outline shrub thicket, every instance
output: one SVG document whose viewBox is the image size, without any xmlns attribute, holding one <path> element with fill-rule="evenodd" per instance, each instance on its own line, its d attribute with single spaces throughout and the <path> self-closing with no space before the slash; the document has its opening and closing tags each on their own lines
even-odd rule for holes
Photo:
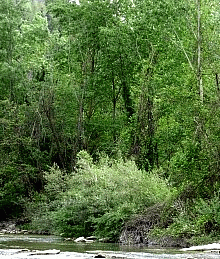
<svg viewBox="0 0 220 259">
<path fill-rule="evenodd" d="M 46 184 L 44 194 L 40 196 L 36 197 L 35 201 L 28 205 L 29 216 L 32 218 L 31 227 L 42 231 L 45 230 L 56 234 L 60 234 L 77 237 L 82 235 L 87 236 L 93 234 L 99 237 L 107 237 L 113 241 L 116 241 L 123 225 L 131 216 L 144 210 L 145 208 L 169 198 L 172 194 L 167 182 L 159 177 L 156 172 L 147 173 L 138 169 L 133 161 L 111 160 L 105 156 L 101 158 L 98 164 L 94 164 L 91 158 L 85 151 L 81 151 L 78 155 L 77 171 L 68 176 L 55 166 L 50 169 L 50 171 L 45 173 Z"/>
<path fill-rule="evenodd" d="M 171 205 L 170 203 L 170 211 L 167 210 L 164 216 L 166 217 L 170 216 L 171 220 L 167 226 L 161 225 L 160 227 L 156 226 L 150 233 L 151 237 L 158 238 L 159 240 L 165 237 L 176 238 L 180 238 L 187 239 L 190 244 L 195 245 L 199 245 L 197 244 L 207 243 L 219 240 L 220 224 L 220 211 L 219 194 L 215 194 L 212 199 L 200 199 L 183 202 L 179 199 L 175 199 Z"/>
</svg>

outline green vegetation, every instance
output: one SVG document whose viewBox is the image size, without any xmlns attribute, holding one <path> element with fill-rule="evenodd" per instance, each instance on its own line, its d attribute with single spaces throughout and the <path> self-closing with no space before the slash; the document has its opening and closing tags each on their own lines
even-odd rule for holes
<svg viewBox="0 0 220 259">
<path fill-rule="evenodd" d="M 35 201 L 27 205 L 27 210 L 32 219 L 31 228 L 40 231 L 46 231 L 67 236 L 87 236 L 95 233 L 98 237 L 108 237 L 109 240 L 116 241 L 122 229 L 123 225 L 130 216 L 140 212 L 145 208 L 162 201 L 171 197 L 172 193 L 167 186 L 167 183 L 158 176 L 156 172 L 153 172 L 148 175 L 144 172 L 138 169 L 133 161 L 123 162 L 122 160 L 118 161 L 112 160 L 107 157 L 100 159 L 99 163 L 95 165 L 91 162 L 91 158 L 85 151 L 81 151 L 78 156 L 77 172 L 69 175 L 63 175 L 58 167 L 52 167 L 49 172 L 45 173 L 46 182 L 44 195 L 35 197 Z"/>
<path fill-rule="evenodd" d="M 220 180 L 220 134 L 219 130 L 220 106 L 219 64 L 220 20 L 220 6 L 217 0 L 204 1 L 144 0 L 80 0 L 79 4 L 69 0 L 1 0 L 0 5 L 0 214 L 0 220 L 24 217 L 29 223 L 28 227 L 40 232 L 62 234 L 66 236 L 95 235 L 116 241 L 128 222 L 137 222 L 152 206 L 162 208 L 157 222 L 147 235 L 160 238 L 167 236 L 175 238 L 185 238 L 194 243 L 217 239 L 220 233 L 220 211 L 219 202 Z"/>
<path fill-rule="evenodd" d="M 220 217 L 219 196 L 215 195 L 212 199 L 208 200 L 201 199 L 190 204 L 185 204 L 179 201 L 174 204 L 176 213 L 172 218 L 172 223 L 167 226 L 166 228 L 162 227 L 156 227 L 151 231 L 150 236 L 157 239 L 160 239 L 164 237 L 179 238 L 184 238 L 188 240 L 192 244 L 196 244 L 207 243 L 215 241 L 218 241 L 220 237 L 219 232 L 220 220 L 219 222 Z"/>
<path fill-rule="evenodd" d="M 155 240 L 155 238 L 159 240 L 164 237 L 179 238 L 186 238 L 193 244 L 213 240 L 217 241 L 219 237 L 220 213 L 219 196 L 215 194 L 211 199 L 201 199 L 190 201 L 185 201 L 181 200 L 177 190 L 169 185 L 168 181 L 160 177 L 161 172 L 154 170 L 148 174 L 144 171 L 138 169 L 134 162 L 130 160 L 126 162 L 120 159 L 116 160 L 111 159 L 107 156 L 101 156 L 98 163 L 94 164 L 92 159 L 86 151 L 81 151 L 77 157 L 77 172 L 70 174 L 63 173 L 55 164 L 49 171 L 44 172 L 45 183 L 44 192 L 40 194 L 36 194 L 33 200 L 26 204 L 26 216 L 31 218 L 31 223 L 27 227 L 39 233 L 51 233 L 68 237 L 74 237 L 94 235 L 107 238 L 112 241 L 117 241 L 121 233 L 126 222 L 135 217 L 138 219 L 141 215 L 147 219 L 149 216 L 154 217 L 158 217 L 157 212 L 161 213 L 161 218 L 150 232 L 149 236 Z M 146 208 L 158 208 L 155 215 L 149 211 L 145 217 Z M 164 204 L 160 210 L 161 204 Z"/>
</svg>

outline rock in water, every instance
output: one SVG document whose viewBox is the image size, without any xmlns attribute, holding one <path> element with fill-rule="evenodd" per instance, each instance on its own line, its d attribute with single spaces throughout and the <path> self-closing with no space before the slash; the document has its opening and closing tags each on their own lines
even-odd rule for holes
<svg viewBox="0 0 220 259">
<path fill-rule="evenodd" d="M 53 255 L 61 253 L 60 252 L 60 250 L 58 250 L 52 249 L 54 250 L 50 250 L 38 251 L 33 251 L 28 254 L 30 255 Z"/>
<path fill-rule="evenodd" d="M 100 254 L 99 254 L 95 256 L 93 257 L 95 258 L 105 258 L 105 256 Z"/>
<path fill-rule="evenodd" d="M 96 241 L 98 239 L 94 236 L 90 236 L 86 238 L 87 242 L 89 240 Z"/>
<path fill-rule="evenodd" d="M 86 242 L 86 239 L 84 237 L 80 237 L 76 239 L 73 241 L 78 243 L 79 242 Z"/>
</svg>

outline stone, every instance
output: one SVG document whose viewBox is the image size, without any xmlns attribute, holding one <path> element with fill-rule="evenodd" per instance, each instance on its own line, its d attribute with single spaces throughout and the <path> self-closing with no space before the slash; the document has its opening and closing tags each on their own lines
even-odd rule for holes
<svg viewBox="0 0 220 259">
<path fill-rule="evenodd" d="M 84 237 L 80 237 L 78 238 L 77 238 L 73 241 L 77 243 L 80 242 L 86 242 L 86 239 Z"/>
<path fill-rule="evenodd" d="M 90 236 L 85 239 L 87 240 L 93 240 L 94 241 L 98 239 L 94 236 Z"/>
<path fill-rule="evenodd" d="M 8 227 L 8 229 L 13 230 L 15 229 L 15 224 L 10 224 Z"/>
<path fill-rule="evenodd" d="M 94 258 L 105 258 L 105 256 L 101 254 L 97 254 L 99 255 L 95 255 Z"/>
<path fill-rule="evenodd" d="M 89 240 L 85 239 L 85 242 L 88 243 L 94 243 L 96 241 L 94 240 Z"/>
<path fill-rule="evenodd" d="M 28 230 L 20 230 L 20 233 L 23 234 L 28 232 Z"/>
</svg>

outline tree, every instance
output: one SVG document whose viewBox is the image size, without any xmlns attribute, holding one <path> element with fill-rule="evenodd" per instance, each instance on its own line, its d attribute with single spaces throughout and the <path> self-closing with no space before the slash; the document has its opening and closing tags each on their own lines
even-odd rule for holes
<svg viewBox="0 0 220 259">
<path fill-rule="evenodd" d="M 0 6 L 1 22 L 2 28 L 1 33 L 0 48 L 2 53 L 0 62 L 1 80 L 0 86 L 1 90 L 1 109 L 0 113 L 1 123 L 1 128 L 0 137 L 1 147 L 0 151 L 1 157 L 0 165 L 1 175 L 1 188 L 0 209 L 2 218 L 9 217 L 13 214 L 16 215 L 22 211 L 24 203 L 33 195 L 34 191 L 39 191 L 43 188 L 42 169 L 45 169 L 44 164 L 47 160 L 45 153 L 40 150 L 39 137 L 40 121 L 36 108 L 36 94 L 37 90 L 33 90 L 35 72 L 29 63 L 35 62 L 37 57 L 39 58 L 40 53 L 39 49 L 41 49 L 39 41 L 45 40 L 45 31 L 40 20 L 36 15 L 32 25 L 28 13 L 26 4 L 22 1 L 1 1 Z"/>
</svg>

